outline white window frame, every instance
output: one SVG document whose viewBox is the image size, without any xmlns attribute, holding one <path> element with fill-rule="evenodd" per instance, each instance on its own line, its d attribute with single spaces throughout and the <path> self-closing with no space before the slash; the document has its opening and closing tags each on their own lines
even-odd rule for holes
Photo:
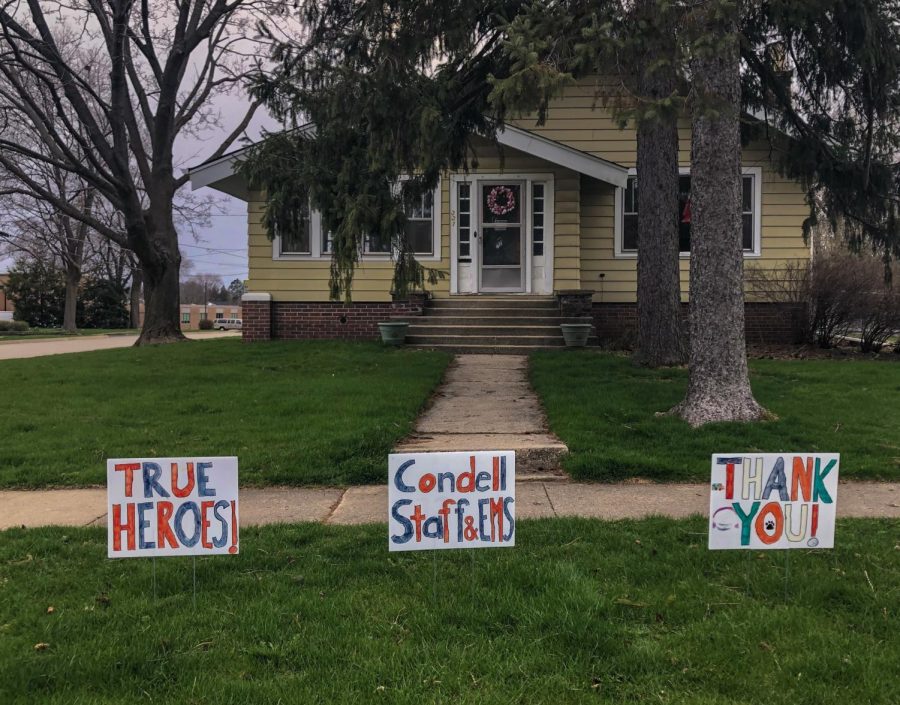
<svg viewBox="0 0 900 705">
<path fill-rule="evenodd" d="M 743 252 L 745 258 L 757 258 L 761 256 L 761 223 L 762 215 L 761 211 L 762 189 L 762 168 L 753 166 L 741 167 L 742 176 L 753 176 L 754 189 L 753 198 L 754 211 L 753 248 Z M 614 258 L 619 259 L 637 259 L 637 251 L 623 249 L 624 216 L 624 187 L 617 187 L 615 194 L 614 243 Z M 689 176 L 691 172 L 689 167 L 679 167 L 679 176 Z M 638 171 L 634 168 L 629 168 L 628 173 L 629 178 L 636 176 Z M 680 258 L 685 259 L 690 258 L 690 252 L 680 253 Z"/>
<path fill-rule="evenodd" d="M 281 237 L 276 237 L 273 241 L 272 259 L 276 261 L 318 261 L 331 259 L 331 254 L 323 249 L 323 232 L 320 212 L 310 208 L 310 253 L 281 253 Z M 420 261 L 441 261 L 441 184 L 440 180 L 433 192 L 432 221 L 432 255 L 426 255 L 415 254 L 416 259 Z M 389 261 L 397 255 L 396 251 L 382 253 L 373 253 L 361 252 L 362 261 Z"/>
</svg>

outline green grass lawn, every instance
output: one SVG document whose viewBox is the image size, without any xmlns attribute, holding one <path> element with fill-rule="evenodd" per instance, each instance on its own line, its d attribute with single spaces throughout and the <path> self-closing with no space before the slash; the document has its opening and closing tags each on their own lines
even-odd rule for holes
<svg viewBox="0 0 900 705">
<path fill-rule="evenodd" d="M 363 483 L 385 479 L 386 457 L 395 441 L 408 433 L 417 414 L 440 379 L 450 357 L 442 353 L 386 348 L 380 344 L 325 342 L 277 342 L 247 346 L 236 338 L 156 347 L 121 349 L 0 362 L 3 402 L 0 406 L 0 483 L 2 487 L 94 484 L 105 484 L 105 460 L 113 457 L 200 455 L 238 455 L 242 484 Z"/>
<path fill-rule="evenodd" d="M 192 559 L 158 559 L 156 598 L 150 559 L 107 560 L 104 529 L 10 530 L 0 536 L 0 702 L 69 703 L 479 703 L 596 703 L 894 705 L 900 682 L 900 568 L 896 521 L 839 520 L 836 551 L 791 551 L 788 579 L 785 583 L 785 553 L 707 552 L 704 520 L 653 520 L 611 523 L 585 520 L 522 521 L 515 549 L 389 555 L 383 526 L 352 528 L 294 525 L 243 531 L 240 556 L 198 559 L 196 608 L 192 607 Z"/>
<path fill-rule="evenodd" d="M 900 363 L 871 361 L 791 360 L 751 360 L 751 382 L 756 399 L 777 416 L 777 420 L 750 424 L 714 424 L 695 430 L 677 418 L 654 415 L 668 410 L 683 398 L 688 374 L 685 369 L 649 370 L 632 367 L 628 357 L 592 352 L 539 352 L 531 357 L 531 380 L 543 403 L 552 429 L 568 444 L 571 452 L 564 462 L 566 470 L 578 479 L 615 480 L 636 476 L 662 481 L 709 480 L 710 456 L 716 452 L 747 452 L 816 451 L 841 453 L 841 476 L 862 479 L 900 479 Z"/>
</svg>

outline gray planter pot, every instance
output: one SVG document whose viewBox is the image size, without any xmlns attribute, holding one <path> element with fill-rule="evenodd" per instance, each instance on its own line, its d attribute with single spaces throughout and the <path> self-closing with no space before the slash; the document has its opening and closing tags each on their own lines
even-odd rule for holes
<svg viewBox="0 0 900 705">
<path fill-rule="evenodd" d="M 388 345 L 400 346 L 404 343 L 409 325 L 409 322 L 395 321 L 389 322 L 381 322 L 377 324 L 381 334 L 382 342 Z"/>
<path fill-rule="evenodd" d="M 570 347 L 584 347 L 587 343 L 592 327 L 590 323 L 565 323 L 560 325 L 566 345 Z"/>
</svg>

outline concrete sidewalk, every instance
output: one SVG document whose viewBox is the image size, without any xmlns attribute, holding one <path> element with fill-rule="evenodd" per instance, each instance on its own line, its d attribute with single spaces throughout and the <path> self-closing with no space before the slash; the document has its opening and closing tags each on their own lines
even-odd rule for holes
<svg viewBox="0 0 900 705">
<path fill-rule="evenodd" d="M 32 340 L 25 339 L 0 341 L 0 360 L 30 358 L 52 355 L 131 347 L 136 341 L 138 336 L 133 334 L 123 335 L 112 334 L 108 335 L 91 335 L 51 338 Z M 185 334 L 190 340 L 202 340 L 235 337 L 240 337 L 240 331 L 191 332 Z"/>
<path fill-rule="evenodd" d="M 678 518 L 708 513 L 708 490 L 707 484 L 589 484 L 560 481 L 519 481 L 516 488 L 516 518 L 569 517 L 573 516 L 610 520 L 659 516 Z M 346 488 L 247 488 L 240 491 L 240 525 L 247 526 L 281 523 L 312 522 L 341 525 L 387 522 L 388 505 L 386 485 Z M 85 488 L 68 490 L 0 491 L 0 529 L 49 525 L 85 526 L 106 524 L 106 488 Z M 838 517 L 875 517 L 900 519 L 900 483 L 878 483 L 846 482 L 839 485 Z"/>
<path fill-rule="evenodd" d="M 552 479 L 563 476 L 559 459 L 568 452 L 566 445 L 549 431 L 539 399 L 530 386 L 527 376 L 528 357 L 519 355 L 462 354 L 455 357 L 448 368 L 443 383 L 432 398 L 428 407 L 417 421 L 413 434 L 399 443 L 393 452 L 424 452 L 490 450 L 514 450 L 516 454 L 516 477 Z"/>
</svg>

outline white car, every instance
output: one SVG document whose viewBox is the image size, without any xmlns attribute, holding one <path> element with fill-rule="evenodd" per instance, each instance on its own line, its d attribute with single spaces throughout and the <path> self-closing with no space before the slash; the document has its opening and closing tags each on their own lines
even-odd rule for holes
<svg viewBox="0 0 900 705">
<path fill-rule="evenodd" d="M 242 319 L 226 318 L 214 320 L 214 327 L 220 331 L 231 330 L 242 330 Z"/>
</svg>

